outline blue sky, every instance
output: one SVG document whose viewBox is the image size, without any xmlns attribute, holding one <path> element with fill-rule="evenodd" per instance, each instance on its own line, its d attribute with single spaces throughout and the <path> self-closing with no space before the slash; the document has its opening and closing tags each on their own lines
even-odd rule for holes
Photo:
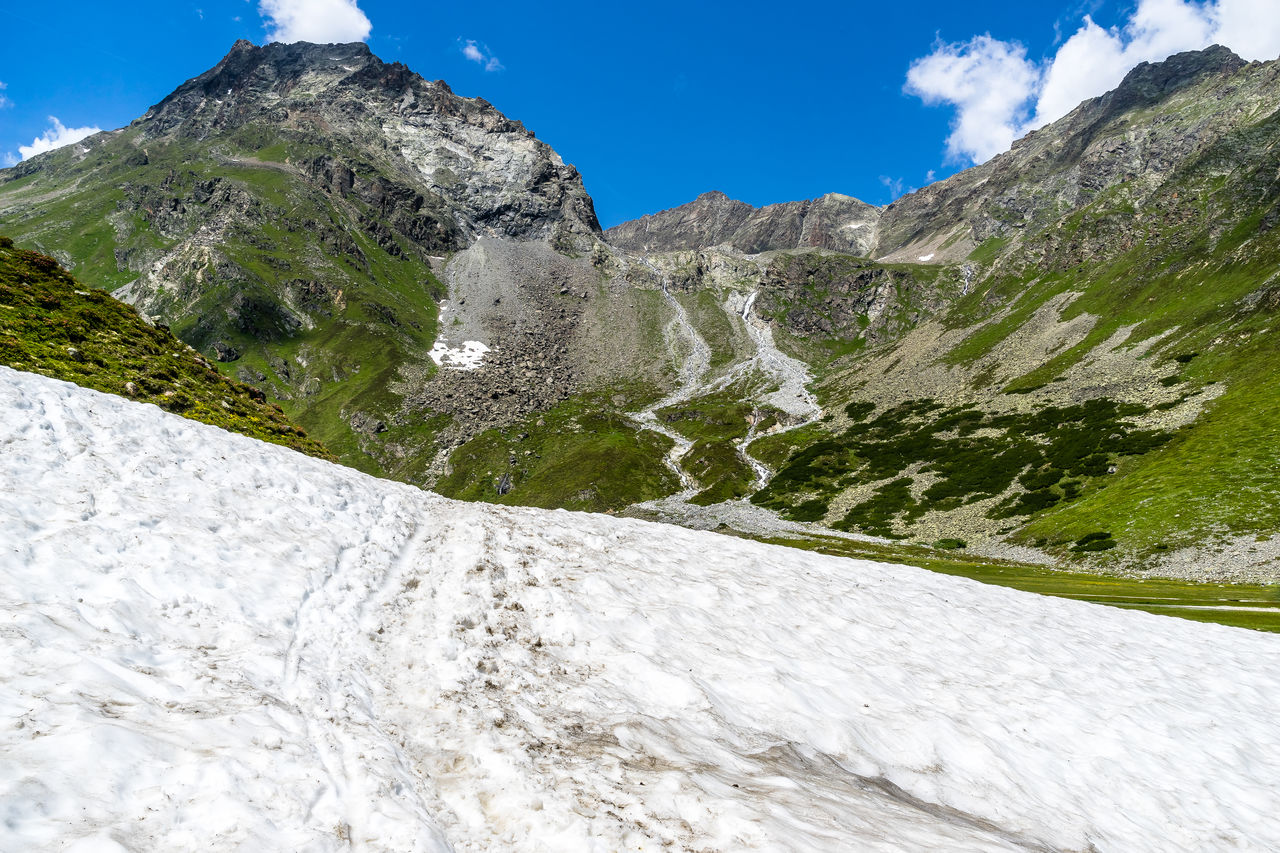
<svg viewBox="0 0 1280 853">
<path fill-rule="evenodd" d="M 459 94 L 484 97 L 534 131 L 580 169 L 605 226 L 684 202 L 712 188 L 756 205 L 841 192 L 878 204 L 1003 150 L 1011 139 L 1109 87 L 1134 63 L 1220 40 L 1252 60 L 1280 56 L 1280 0 L 1142 0 L 1136 2 L 810 2 L 805 4 L 658 2 L 644 4 L 414 3 L 389 0 L 142 0 L 130 4 L 68 3 L 42 10 L 27 3 L 5 16 L 23 38 L 9 39 L 0 63 L 0 157 L 19 158 L 41 147 L 36 138 L 71 139 L 50 125 L 53 116 L 67 129 L 123 126 L 184 81 L 217 63 L 236 38 L 366 39 L 374 53 L 388 61 L 400 60 L 428 79 L 444 78 Z"/>
</svg>

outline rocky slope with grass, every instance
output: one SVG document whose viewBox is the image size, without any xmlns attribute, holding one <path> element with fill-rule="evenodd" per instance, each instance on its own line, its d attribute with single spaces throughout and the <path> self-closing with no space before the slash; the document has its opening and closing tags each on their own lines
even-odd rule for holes
<svg viewBox="0 0 1280 853">
<path fill-rule="evenodd" d="M 882 263 L 907 258 L 959 273 L 960 285 L 940 311 L 926 305 L 921 321 L 905 333 L 836 363 L 819 384 L 831 418 L 824 428 L 784 449 L 798 452 L 757 500 L 791 515 L 820 519 L 829 525 L 927 541 L 1014 542 L 1069 560 L 1093 559 L 1113 570 L 1158 566 L 1164 571 L 1233 574 L 1274 581 L 1280 556 L 1276 444 L 1266 437 L 1275 407 L 1275 277 L 1280 265 L 1278 166 L 1280 68 L 1275 62 L 1245 64 L 1219 47 L 1136 68 L 1118 90 L 1086 104 L 989 163 L 900 200 L 883 213 L 877 243 Z"/>
<path fill-rule="evenodd" d="M 133 123 L 0 172 L 0 222 L 20 245 L 53 254 L 86 283 L 107 290 L 164 324 L 231 376 L 260 388 L 350 464 L 368 471 L 427 484 L 448 468 L 448 451 L 492 426 L 504 426 L 625 377 L 641 392 L 657 394 L 666 372 L 636 364 L 661 296 L 610 285 L 596 217 L 577 171 L 531 133 L 481 99 L 458 97 L 443 81 L 427 81 L 400 64 L 384 64 L 363 45 L 254 45 L 239 41 L 218 65 L 181 86 Z M 630 336 L 601 328 L 602 316 L 639 331 Z"/>
<path fill-rule="evenodd" d="M 1280 261 L 1277 233 L 1278 63 L 1246 63 L 1215 46 L 1136 68 L 1116 91 L 1085 103 L 1064 119 L 1021 140 L 1007 154 L 897 201 L 879 214 L 869 259 L 816 250 L 767 252 L 750 258 L 724 244 L 655 255 L 689 291 L 749 289 L 783 349 L 812 366 L 824 416 L 802 427 L 756 438 L 748 451 L 776 474 L 751 500 L 789 518 L 859 533 L 1071 564 L 1272 581 L 1280 576 L 1280 518 L 1271 510 L 1280 494 L 1274 443 L 1265 438 L 1273 404 L 1275 277 Z M 679 241 L 694 240 L 675 209 L 609 233 L 648 234 L 665 216 Z"/>
<path fill-rule="evenodd" d="M 21 244 L 57 255 L 88 285 L 109 289 L 164 322 L 228 374 L 255 384 L 351 465 L 462 497 L 550 507 L 633 512 L 701 526 L 809 524 L 845 535 L 1115 572 L 1148 572 L 1280 580 L 1280 460 L 1270 425 L 1280 407 L 1274 348 L 1280 213 L 1280 63 L 1245 63 L 1220 46 L 1137 67 L 1118 88 L 1017 142 L 1009 152 L 879 209 L 841 195 L 756 209 L 718 193 L 601 233 L 578 173 L 514 120 L 371 55 L 364 46 L 239 45 L 217 67 L 184 85 L 130 126 L 0 171 L 0 225 Z"/>
</svg>

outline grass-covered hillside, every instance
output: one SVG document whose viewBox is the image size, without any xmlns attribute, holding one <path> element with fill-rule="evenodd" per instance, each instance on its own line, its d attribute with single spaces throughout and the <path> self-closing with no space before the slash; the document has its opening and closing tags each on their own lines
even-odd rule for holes
<svg viewBox="0 0 1280 853">
<path fill-rule="evenodd" d="M 229 376 L 260 388 L 350 465 L 381 473 L 382 448 L 391 437 L 362 433 L 352 424 L 390 420 L 402 399 L 390 389 L 406 366 L 424 364 L 436 331 L 436 301 L 444 293 L 422 250 L 397 232 L 369 233 L 381 214 L 353 191 L 348 199 L 318 187 L 307 163 L 319 151 L 301 131 L 262 149 L 267 139 L 253 127 L 232 133 L 215 155 L 207 145 L 185 137 L 145 140 L 142 127 L 131 127 L 105 140 L 86 157 L 70 149 L 52 152 L 31 175 L 0 182 L 0 219 L 15 242 L 58 258 L 88 287 L 106 289 L 160 320 Z M 363 178 L 377 187 L 381 172 L 370 163 Z"/>
<path fill-rule="evenodd" d="M 210 363 L 166 330 L 148 324 L 131 308 L 101 290 L 87 289 L 49 256 L 15 248 L 10 238 L 0 236 L 0 362 L 14 369 L 37 373 L 158 406 L 176 414 L 323 458 L 332 458 L 326 449 L 266 400 L 261 391 L 221 375 Z"/>
<path fill-rule="evenodd" d="M 821 519 L 836 527 L 920 541 L 1004 539 L 1103 567 L 1205 566 L 1276 572 L 1280 523 L 1280 278 L 1280 112 L 1276 108 L 1278 63 L 1239 65 L 1186 78 L 1174 94 L 1118 112 L 1115 94 L 1084 105 L 1062 127 L 1065 137 L 1038 135 L 981 169 L 1001 194 L 966 173 L 926 191 L 934 209 L 952 209 L 960 221 L 916 222 L 915 245 L 932 246 L 929 227 L 969 237 L 970 251 L 939 266 L 965 275 L 965 289 L 905 334 L 843 359 L 824 377 L 820 391 L 832 416 L 821 428 L 761 445 L 780 459 L 780 474 L 756 500 L 796 518 Z M 1045 202 L 1073 182 L 1074 204 Z M 1054 173 L 1055 144 L 1076 157 Z M 907 199 L 906 211 L 924 210 L 921 199 Z M 1094 170 L 1092 184 L 1080 178 L 1085 164 Z"/>
</svg>

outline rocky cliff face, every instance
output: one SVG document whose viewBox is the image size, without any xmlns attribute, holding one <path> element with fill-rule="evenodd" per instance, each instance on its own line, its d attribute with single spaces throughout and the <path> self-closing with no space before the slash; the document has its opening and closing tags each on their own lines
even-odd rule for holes
<svg viewBox="0 0 1280 853">
<path fill-rule="evenodd" d="M 297 133 L 339 154 L 308 157 L 292 164 L 331 194 L 355 194 L 375 207 L 402 234 L 431 248 L 462 248 L 480 235 L 542 239 L 558 229 L 581 233 L 600 231 L 592 204 L 577 172 L 517 121 L 511 121 L 483 99 L 460 98 L 442 81 L 428 82 L 400 63 L 386 64 L 371 54 L 366 45 L 272 44 L 261 48 L 240 40 L 217 66 L 180 87 L 134 123 L 143 131 L 138 144 L 167 139 L 203 140 L 267 127 Z M 352 162 L 340 149 L 350 145 L 373 163 Z M 362 173 L 367 165 L 391 167 L 377 181 Z"/>
<path fill-rule="evenodd" d="M 717 192 L 708 192 L 687 204 L 615 226 L 605 233 L 609 244 L 626 250 L 644 253 L 702 249 L 721 246 L 747 254 L 802 248 L 821 248 L 865 256 L 873 244 L 879 209 L 848 196 L 831 193 L 814 200 L 782 203 L 756 208 Z"/>
</svg>

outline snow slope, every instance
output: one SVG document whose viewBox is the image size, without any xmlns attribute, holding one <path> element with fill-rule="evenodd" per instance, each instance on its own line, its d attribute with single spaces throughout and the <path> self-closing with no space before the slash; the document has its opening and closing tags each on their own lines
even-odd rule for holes
<svg viewBox="0 0 1280 853">
<path fill-rule="evenodd" d="M 1280 789 L 1280 640 L 1268 635 L 1035 596 L 906 568 L 816 556 L 708 534 L 607 517 L 457 503 L 67 384 L 0 368 L 0 850 L 36 850 L 968 850 L 1049 849 L 1119 851 L 1280 849 L 1276 791 Z"/>
</svg>

